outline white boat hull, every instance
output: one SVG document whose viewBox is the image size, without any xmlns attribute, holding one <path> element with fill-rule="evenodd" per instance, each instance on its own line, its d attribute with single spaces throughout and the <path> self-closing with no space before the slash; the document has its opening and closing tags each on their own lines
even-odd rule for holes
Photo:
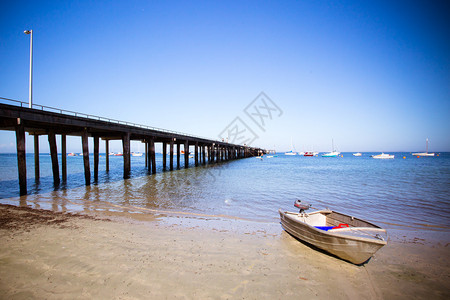
<svg viewBox="0 0 450 300">
<path fill-rule="evenodd" d="M 413 156 L 418 156 L 431 157 L 435 156 L 435 153 L 412 153 Z"/>
<path fill-rule="evenodd" d="M 372 158 L 377 159 L 394 159 L 395 156 L 394 155 L 386 154 L 383 153 L 378 155 L 373 155 Z"/>
<path fill-rule="evenodd" d="M 336 157 L 341 153 L 339 152 L 329 152 L 331 153 L 326 153 L 321 156 L 323 157 Z"/>
</svg>

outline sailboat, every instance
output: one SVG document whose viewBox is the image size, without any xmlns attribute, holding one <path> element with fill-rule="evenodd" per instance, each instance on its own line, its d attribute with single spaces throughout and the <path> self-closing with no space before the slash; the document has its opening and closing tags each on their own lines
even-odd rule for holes
<svg viewBox="0 0 450 300">
<path fill-rule="evenodd" d="M 435 153 L 428 153 L 428 137 L 426 140 L 426 152 L 424 153 L 412 153 L 412 155 L 417 156 L 422 156 L 431 157 L 435 155 Z"/>
<path fill-rule="evenodd" d="M 285 155 L 297 155 L 297 153 L 293 151 L 296 149 L 293 147 L 292 138 L 291 139 L 291 150 L 287 152 L 285 152 Z"/>
<path fill-rule="evenodd" d="M 334 142 L 332 138 L 332 151 L 328 153 L 323 154 L 322 157 L 337 157 L 340 153 L 341 152 L 337 152 L 334 148 Z"/>
</svg>

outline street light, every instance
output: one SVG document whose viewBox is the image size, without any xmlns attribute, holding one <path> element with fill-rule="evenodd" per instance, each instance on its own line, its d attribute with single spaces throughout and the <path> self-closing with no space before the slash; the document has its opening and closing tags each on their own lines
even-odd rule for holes
<svg viewBox="0 0 450 300">
<path fill-rule="evenodd" d="M 29 83 L 29 108 L 32 108 L 32 67 L 33 49 L 33 31 L 31 30 L 25 30 L 24 33 L 26 34 L 30 34 L 30 64 Z"/>
</svg>

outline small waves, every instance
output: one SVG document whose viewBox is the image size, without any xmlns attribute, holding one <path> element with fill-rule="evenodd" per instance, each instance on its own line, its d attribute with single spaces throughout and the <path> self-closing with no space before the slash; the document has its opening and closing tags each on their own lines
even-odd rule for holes
<svg viewBox="0 0 450 300">
<path fill-rule="evenodd" d="M 0 155 L 1 168 L 0 193 L 2 203 L 13 202 L 59 210 L 108 210 L 131 211 L 137 213 L 180 213 L 219 216 L 263 222 L 273 222 L 278 220 L 278 208 L 294 210 L 293 203 L 296 199 L 303 199 L 318 208 L 329 208 L 385 225 L 390 228 L 450 231 L 450 155 L 442 153 L 439 157 L 418 159 L 408 154 L 396 154 L 396 158 L 404 156 L 408 158 L 383 161 L 371 159 L 368 153 L 358 158 L 345 153 L 343 158 L 310 158 L 280 155 L 270 159 L 257 160 L 252 158 L 229 162 L 167 172 L 162 171 L 162 156 L 157 156 L 158 174 L 149 174 L 143 157 L 133 157 L 131 179 L 122 179 L 122 159 L 110 159 L 110 172 L 104 172 L 105 162 L 100 160 L 99 181 L 89 186 L 84 185 L 83 164 L 81 159 L 68 159 L 68 182 L 57 187 L 52 184 L 50 156 L 41 156 L 41 177 L 38 183 L 32 178 L 33 158 L 27 157 L 27 163 L 29 176 L 28 185 L 30 195 L 18 198 L 18 180 L 13 174 L 17 174 L 15 155 Z"/>
</svg>

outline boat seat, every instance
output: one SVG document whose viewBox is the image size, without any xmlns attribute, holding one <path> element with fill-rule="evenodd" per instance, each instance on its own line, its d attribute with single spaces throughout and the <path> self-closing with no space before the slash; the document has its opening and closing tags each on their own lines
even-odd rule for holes
<svg viewBox="0 0 450 300">
<path fill-rule="evenodd" d="M 350 225 L 343 223 L 341 223 L 337 226 L 314 226 L 314 227 L 325 231 L 329 231 L 329 230 L 333 229 L 348 228 L 349 226 Z"/>
</svg>

